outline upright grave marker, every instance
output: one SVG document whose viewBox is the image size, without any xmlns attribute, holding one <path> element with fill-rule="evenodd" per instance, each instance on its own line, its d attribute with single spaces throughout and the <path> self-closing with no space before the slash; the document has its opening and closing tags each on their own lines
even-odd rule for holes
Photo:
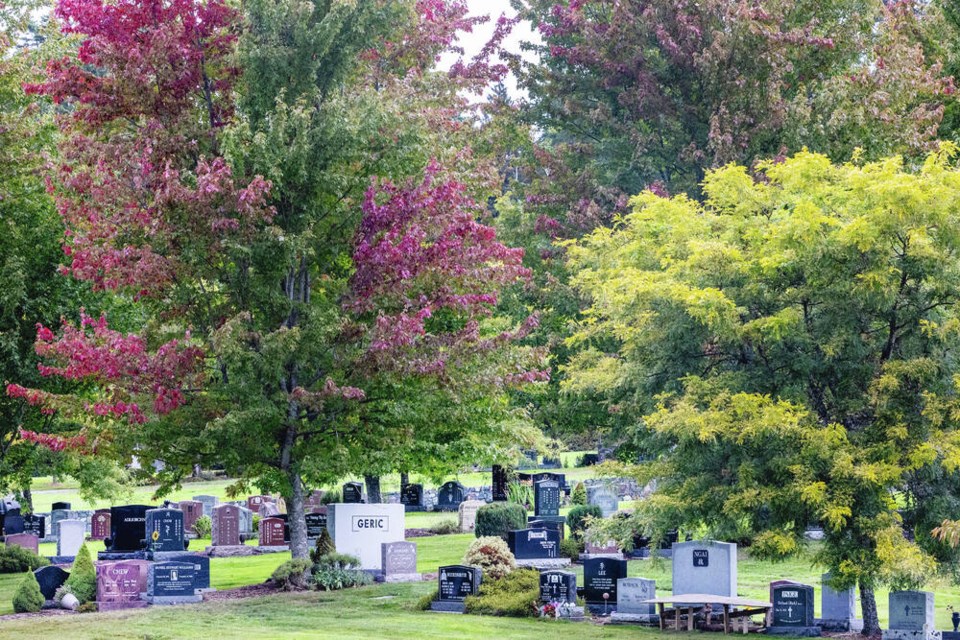
<svg viewBox="0 0 960 640">
<path fill-rule="evenodd" d="M 361 483 L 357 482 L 346 482 L 342 488 L 342 497 L 343 503 L 350 504 L 357 504 L 363 502 L 363 487 Z"/>
<path fill-rule="evenodd" d="M 606 485 L 602 484 L 601 485 L 593 486 L 587 488 L 587 494 L 588 504 L 595 505 L 599 507 L 601 511 L 602 517 L 606 518 L 611 516 L 618 511 L 619 507 L 618 496 L 611 488 Z"/>
<path fill-rule="evenodd" d="M 149 569 L 147 591 L 147 601 L 153 604 L 176 604 L 193 603 L 202 601 L 202 596 L 197 593 L 197 588 L 198 577 L 195 564 L 191 562 L 167 561 L 155 562 Z"/>
<path fill-rule="evenodd" d="M 189 564 L 193 566 L 195 592 L 199 595 L 204 592 L 213 591 L 210 584 L 210 558 L 206 555 L 186 553 L 167 558 L 167 561 L 172 562 Z M 147 590 L 145 585 L 144 591 Z"/>
<path fill-rule="evenodd" d="M 438 599 L 431 604 L 432 609 L 438 611 L 456 612 L 463 613 L 464 609 L 463 601 L 466 597 L 477 593 L 482 579 L 482 572 L 479 568 L 460 565 L 449 565 L 439 567 L 438 578 Z"/>
<path fill-rule="evenodd" d="M 831 578 L 830 574 L 822 574 L 821 611 L 822 618 L 818 622 L 824 630 L 845 632 L 852 631 L 861 631 L 863 627 L 863 620 L 856 617 L 856 595 L 854 586 L 840 591 L 834 590 L 829 583 Z"/>
<path fill-rule="evenodd" d="M 326 528 L 327 520 L 327 507 L 318 507 L 316 512 L 306 514 L 305 517 L 308 539 L 314 539 L 319 538 L 322 533 Z"/>
<path fill-rule="evenodd" d="M 35 554 L 39 554 L 39 538 L 32 533 L 18 533 L 18 534 L 5 535 L 4 542 L 8 547 L 15 546 L 27 549 L 31 551 Z"/>
<path fill-rule="evenodd" d="M 382 572 L 379 578 L 386 582 L 418 582 L 423 578 L 417 570 L 417 549 L 416 544 L 408 542 L 381 543 L 381 560 Z"/>
<path fill-rule="evenodd" d="M 282 519 L 273 517 L 260 519 L 259 530 L 259 546 L 266 547 L 280 547 L 285 546 L 284 533 L 285 527 L 285 523 Z"/>
<path fill-rule="evenodd" d="M 237 546 L 241 544 L 239 523 L 240 517 L 240 506 L 224 504 L 216 506 L 213 510 L 212 525 L 212 546 Z"/>
<path fill-rule="evenodd" d="M 478 500 L 466 500 L 461 502 L 458 508 L 458 522 L 460 532 L 465 533 L 474 531 L 476 522 L 476 514 L 480 507 L 485 506 L 486 502 Z"/>
<path fill-rule="evenodd" d="M 591 611 L 609 613 L 616 607 L 618 594 L 618 580 L 627 577 L 627 561 L 605 558 L 587 559 L 583 564 L 584 570 L 584 599 Z"/>
<path fill-rule="evenodd" d="M 35 514 L 31 514 L 24 516 L 24 533 L 32 533 L 41 539 L 46 537 L 47 533 L 46 523 L 47 517 Z"/>
<path fill-rule="evenodd" d="M 121 562 L 103 563 L 96 566 L 97 584 L 97 604 L 100 611 L 145 607 L 148 603 L 140 599 L 141 570 L 142 565 L 136 562 L 120 561 Z"/>
<path fill-rule="evenodd" d="M 197 520 L 204 515 L 203 502 L 192 500 L 179 501 L 179 506 L 184 515 L 183 520 L 183 528 L 186 533 L 195 533 L 193 529 Z"/>
<path fill-rule="evenodd" d="M 111 531 L 111 513 L 109 509 L 100 509 L 95 511 L 91 521 L 91 540 L 104 540 L 110 537 Z"/>
<path fill-rule="evenodd" d="M 672 580 L 674 596 L 690 593 L 709 594 L 731 597 L 737 597 L 737 544 L 706 540 L 675 543 L 673 547 Z"/>
<path fill-rule="evenodd" d="M 575 573 L 556 570 L 546 571 L 540 573 L 540 600 L 543 602 L 559 602 L 576 603 L 576 577 Z"/>
<path fill-rule="evenodd" d="M 501 465 L 493 465 L 492 470 L 492 497 L 493 501 L 507 501 L 509 497 L 508 492 L 508 476 L 507 469 Z"/>
<path fill-rule="evenodd" d="M 819 627 L 815 625 L 814 616 L 814 590 L 812 586 L 785 581 L 777 581 L 770 584 L 770 600 L 773 606 L 767 631 L 768 635 L 785 635 L 807 637 L 816 637 L 821 635 Z"/>
<path fill-rule="evenodd" d="M 57 548 L 57 556 L 64 558 L 75 557 L 84 541 L 86 533 L 86 523 L 82 520 L 62 520 L 58 523 L 59 529 Z"/>
<path fill-rule="evenodd" d="M 111 535 L 107 548 L 109 553 L 118 554 L 127 554 L 140 551 L 144 548 L 146 540 L 146 513 L 155 507 L 144 505 L 125 505 L 111 508 Z"/>
<path fill-rule="evenodd" d="M 409 512 L 423 511 L 425 506 L 424 499 L 423 484 L 406 484 L 401 489 L 400 502 L 405 506 L 405 510 Z"/>
<path fill-rule="evenodd" d="M 611 621 L 617 623 L 657 624 L 660 618 L 656 612 L 656 605 L 644 602 L 656 598 L 656 581 L 642 578 L 619 578 L 617 582 L 617 589 L 616 610 L 611 616 Z"/>
<path fill-rule="evenodd" d="M 883 640 L 939 640 L 941 633 L 935 630 L 934 615 L 934 596 L 933 592 L 911 591 L 891 591 L 889 595 L 889 628 L 882 633 Z"/>
<path fill-rule="evenodd" d="M 437 503 L 436 508 L 440 511 L 453 511 L 458 510 L 459 506 L 465 497 L 465 487 L 460 483 L 456 481 L 448 481 L 441 486 L 437 493 Z"/>
<path fill-rule="evenodd" d="M 167 553 L 171 552 L 182 553 L 185 549 L 185 533 L 183 525 L 184 515 L 179 509 L 163 508 L 146 510 L 145 517 L 145 530 L 148 548 L 154 553 Z"/>
<path fill-rule="evenodd" d="M 358 557 L 361 563 L 361 568 L 376 574 L 382 571 L 382 560 L 381 547 L 382 543 L 403 542 L 405 535 L 405 507 L 399 503 L 389 504 L 339 504 L 328 505 L 327 528 L 339 553 L 344 553 Z"/>
<path fill-rule="evenodd" d="M 554 530 L 544 529 L 522 529 L 508 532 L 508 545 L 519 566 L 532 566 L 541 567 L 564 566 L 569 563 L 569 559 L 560 557 L 559 551 L 560 539 L 558 532 Z"/>
<path fill-rule="evenodd" d="M 3 517 L 2 526 L 4 535 L 11 535 L 23 533 L 25 530 L 25 524 L 24 519 L 19 508 L 15 508 L 7 511 Z"/>
<path fill-rule="evenodd" d="M 216 496 L 206 495 L 198 495 L 191 497 L 193 501 L 201 502 L 203 506 L 203 514 L 212 517 L 213 509 L 219 504 L 219 500 Z"/>
<path fill-rule="evenodd" d="M 555 517 L 559 516 L 560 493 L 560 486 L 558 482 L 550 480 L 546 480 L 535 483 L 534 488 L 535 516 L 539 518 L 546 517 Z"/>
</svg>

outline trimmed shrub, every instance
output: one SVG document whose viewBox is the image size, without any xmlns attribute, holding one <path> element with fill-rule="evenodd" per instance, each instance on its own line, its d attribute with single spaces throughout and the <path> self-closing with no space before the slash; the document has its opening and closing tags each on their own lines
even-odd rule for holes
<svg viewBox="0 0 960 640">
<path fill-rule="evenodd" d="M 71 569 L 70 575 L 65 582 L 70 588 L 81 604 L 96 600 L 96 573 L 88 547 L 84 542 L 78 552 Z"/>
<path fill-rule="evenodd" d="M 94 613 L 98 611 L 97 602 L 88 602 L 80 605 L 76 610 L 79 613 Z"/>
<path fill-rule="evenodd" d="M 286 591 L 297 591 L 309 589 L 312 579 L 311 570 L 313 565 L 311 561 L 307 559 L 293 559 L 285 562 L 275 569 L 271 577 L 279 587 Z"/>
<path fill-rule="evenodd" d="M 336 590 L 369 584 L 372 580 L 371 575 L 360 569 L 360 562 L 358 558 L 345 554 L 331 553 L 319 557 L 312 569 L 314 582 L 320 590 Z"/>
<path fill-rule="evenodd" d="M 527 513 L 525 507 L 509 502 L 495 502 L 479 508 L 476 514 L 475 533 L 477 537 L 497 536 L 507 541 L 509 531 L 527 528 Z"/>
<path fill-rule="evenodd" d="M 437 535 L 443 535 L 460 533 L 459 524 L 456 520 L 442 520 L 428 527 L 430 532 Z"/>
<path fill-rule="evenodd" d="M 436 601 L 439 597 L 439 589 L 435 588 L 430 592 L 418 599 L 415 609 L 423 611 L 430 610 L 432 602 Z"/>
<path fill-rule="evenodd" d="M 598 519 L 602 518 L 602 512 L 599 506 L 595 505 L 579 505 L 570 509 L 567 516 L 567 523 L 570 529 L 571 536 L 581 541 L 586 528 L 586 518 L 593 517 Z"/>
<path fill-rule="evenodd" d="M 569 558 L 574 561 L 578 560 L 580 553 L 582 553 L 585 547 L 583 541 L 580 539 L 571 536 L 560 540 L 560 555 Z"/>
<path fill-rule="evenodd" d="M 259 533 L 259 524 L 261 519 L 260 515 L 255 513 L 252 517 L 252 529 L 254 533 Z"/>
<path fill-rule="evenodd" d="M 32 570 L 28 570 L 19 584 L 12 600 L 13 608 L 16 613 L 34 613 L 40 611 L 45 601 L 35 576 Z"/>
<path fill-rule="evenodd" d="M 498 580 L 482 581 L 477 596 L 469 596 L 464 600 L 467 613 L 485 615 L 519 617 L 534 617 L 539 615 L 540 575 L 539 570 L 526 568 L 514 571 Z"/>
<path fill-rule="evenodd" d="M 340 489 L 336 489 L 334 490 L 326 491 L 319 501 L 320 505 L 325 505 L 334 504 L 342 502 L 342 493 Z"/>
<path fill-rule="evenodd" d="M 17 573 L 22 573 L 28 570 L 32 571 L 38 568 L 49 564 L 49 560 L 40 556 L 25 548 L 13 545 L 9 546 L 3 545 L 0 549 L 0 574 Z"/>
<path fill-rule="evenodd" d="M 485 536 L 477 539 L 470 544 L 464 556 L 464 563 L 468 565 L 481 568 L 483 572 L 482 576 L 484 580 L 489 579 L 495 580 L 504 577 L 516 568 L 515 558 L 505 542 L 501 538 L 494 536 Z"/>
<path fill-rule="evenodd" d="M 327 529 L 325 527 L 317 539 L 314 549 L 310 551 L 310 555 L 311 561 L 315 564 L 319 562 L 321 557 L 336 553 L 335 545 Z"/>
<path fill-rule="evenodd" d="M 203 515 L 194 522 L 193 529 L 194 533 L 200 538 L 210 538 L 212 531 L 212 521 L 210 517 L 211 516 Z"/>
<path fill-rule="evenodd" d="M 575 485 L 571 495 L 571 505 L 587 505 L 587 492 L 585 486 L 581 481 Z"/>
</svg>

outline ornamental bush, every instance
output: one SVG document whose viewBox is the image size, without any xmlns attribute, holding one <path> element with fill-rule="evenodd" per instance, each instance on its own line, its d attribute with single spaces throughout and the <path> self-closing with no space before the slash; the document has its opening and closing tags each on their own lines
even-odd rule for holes
<svg viewBox="0 0 960 640">
<path fill-rule="evenodd" d="M 319 557 L 313 567 L 313 579 L 318 589 L 323 590 L 336 590 L 369 584 L 372 580 L 371 576 L 360 568 L 360 562 L 358 558 L 348 555 L 334 552 Z"/>
<path fill-rule="evenodd" d="M 73 593 L 81 604 L 96 600 L 96 571 L 87 545 L 84 543 L 78 552 L 71 569 L 70 575 L 65 583 L 71 587 Z"/>
<path fill-rule="evenodd" d="M 19 584 L 13 598 L 12 602 L 15 613 L 32 613 L 40 611 L 44 603 L 44 598 L 40 590 L 40 587 L 32 570 L 27 570 L 23 579 Z"/>
<path fill-rule="evenodd" d="M 518 617 L 533 617 L 539 615 L 540 575 L 537 569 L 524 568 L 514 571 L 498 580 L 482 581 L 477 596 L 468 596 L 465 600 L 466 612 L 473 614 Z"/>
<path fill-rule="evenodd" d="M 527 512 L 523 506 L 509 502 L 495 502 L 479 508 L 476 515 L 475 530 L 476 537 L 496 536 L 507 541 L 509 531 L 525 529 L 527 525 Z"/>
<path fill-rule="evenodd" d="M 486 536 L 477 539 L 471 543 L 464 556 L 464 563 L 468 565 L 481 568 L 483 572 L 482 577 L 484 581 L 488 579 L 495 580 L 501 578 L 511 572 L 516 566 L 515 558 L 505 542 L 498 536 Z"/>
<path fill-rule="evenodd" d="M 307 559 L 293 559 L 285 562 L 276 568 L 271 577 L 278 587 L 286 591 L 297 591 L 309 589 L 312 581 L 312 577 L 310 572 L 313 565 L 311 561 Z"/>
<path fill-rule="evenodd" d="M 570 509 L 567 518 L 567 523 L 570 529 L 571 537 L 581 540 L 586 529 L 586 518 L 591 517 L 599 519 L 602 518 L 602 512 L 599 506 L 595 505 L 579 505 Z"/>
<path fill-rule="evenodd" d="M 29 570 L 33 571 L 42 566 L 49 565 L 49 560 L 40 556 L 25 548 L 13 545 L 0 547 L 0 574 L 19 573 Z"/>
<path fill-rule="evenodd" d="M 322 531 L 315 544 L 315 548 L 310 551 L 310 555 L 311 561 L 315 564 L 319 562 L 322 557 L 336 553 L 336 548 L 328 531 L 325 527 Z"/>
<path fill-rule="evenodd" d="M 571 496 L 571 505 L 587 505 L 587 492 L 585 486 L 582 482 L 578 482 L 573 489 Z"/>
<path fill-rule="evenodd" d="M 203 515 L 194 522 L 193 529 L 198 538 L 210 538 L 212 531 L 212 521 L 210 517 L 211 516 Z"/>
</svg>

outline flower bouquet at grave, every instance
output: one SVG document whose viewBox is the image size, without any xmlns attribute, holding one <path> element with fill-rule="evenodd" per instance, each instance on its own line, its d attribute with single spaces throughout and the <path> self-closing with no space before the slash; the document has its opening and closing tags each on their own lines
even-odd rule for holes
<svg viewBox="0 0 960 640">
<path fill-rule="evenodd" d="M 540 617 L 549 618 L 558 618 L 558 606 L 556 602 L 551 601 L 551 602 L 546 603 L 539 607 Z"/>
</svg>

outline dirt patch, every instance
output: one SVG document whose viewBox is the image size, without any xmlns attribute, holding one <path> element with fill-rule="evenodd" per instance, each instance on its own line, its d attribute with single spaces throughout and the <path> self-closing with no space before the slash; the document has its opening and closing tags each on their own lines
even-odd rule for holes
<svg viewBox="0 0 960 640">
<path fill-rule="evenodd" d="M 0 617 L 3 621 L 31 618 L 58 616 L 67 615 L 76 615 L 76 612 L 65 609 L 55 609 L 45 609 L 36 613 L 29 613 L 9 614 Z"/>
<path fill-rule="evenodd" d="M 283 592 L 271 582 L 266 582 L 260 584 L 210 592 L 204 594 L 204 601 L 217 601 L 234 600 L 255 597 L 260 597 Z"/>
<path fill-rule="evenodd" d="M 426 537 L 438 535 L 429 529 L 423 528 L 413 528 L 411 529 L 405 529 L 405 537 L 408 538 Z"/>
</svg>

